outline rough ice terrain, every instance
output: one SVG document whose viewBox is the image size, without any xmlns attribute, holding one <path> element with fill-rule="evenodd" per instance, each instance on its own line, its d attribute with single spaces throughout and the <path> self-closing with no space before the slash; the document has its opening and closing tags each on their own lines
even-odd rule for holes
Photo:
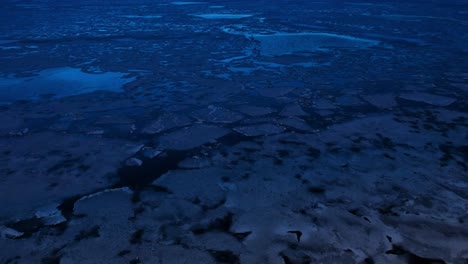
<svg viewBox="0 0 468 264">
<path fill-rule="evenodd" d="M 156 1 L 146 0 L 86 1 L 3 0 L 0 11 L 0 263 L 201 263 L 265 264 L 316 263 L 441 263 L 468 264 L 468 33 L 468 4 L 464 1 L 265 1 Z"/>
</svg>

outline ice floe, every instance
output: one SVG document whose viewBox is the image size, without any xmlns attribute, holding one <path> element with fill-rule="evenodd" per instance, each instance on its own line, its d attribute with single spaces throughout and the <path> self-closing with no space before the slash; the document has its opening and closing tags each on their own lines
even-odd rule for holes
<svg viewBox="0 0 468 264">
<path fill-rule="evenodd" d="M 126 166 L 137 167 L 142 165 L 143 164 L 142 160 L 133 157 L 133 158 L 128 159 L 125 163 Z"/>
<path fill-rule="evenodd" d="M 259 94 L 266 97 L 278 97 L 283 96 L 289 93 L 295 89 L 294 87 L 288 86 L 274 86 L 268 87 L 261 86 L 263 87 L 259 87 L 258 90 Z"/>
<path fill-rule="evenodd" d="M 66 219 L 62 214 L 62 213 L 58 208 L 59 204 L 54 204 L 42 208 L 40 209 L 35 213 L 35 217 L 41 220 L 42 220 L 43 224 L 46 225 L 51 225 L 51 226 L 60 224 L 66 221 Z"/>
<path fill-rule="evenodd" d="M 99 192 L 84 196 L 75 202 L 74 207 L 74 214 L 82 214 L 86 211 L 93 210 L 99 210 L 99 205 L 94 202 L 100 200 L 105 200 L 109 199 L 112 200 L 114 196 L 119 199 L 122 197 L 126 197 L 131 196 L 133 192 L 127 187 L 122 187 L 124 188 L 109 189 Z"/>
<path fill-rule="evenodd" d="M 208 143 L 213 142 L 217 139 L 229 133 L 229 130 L 221 127 L 201 124 L 197 124 L 192 126 L 180 129 L 174 132 L 162 135 L 159 139 L 159 143 L 158 147 L 161 149 L 165 149 L 182 150 L 191 149 L 202 145 Z"/>
<path fill-rule="evenodd" d="M 192 116 L 197 119 L 200 120 L 208 122 L 217 123 L 232 123 L 240 120 L 244 117 L 243 115 L 227 109 L 221 107 L 211 106 L 207 106 L 209 107 L 203 109 L 192 112 Z"/>
<path fill-rule="evenodd" d="M 275 110 L 269 107 L 265 107 L 246 105 L 242 105 L 244 106 L 240 106 L 238 110 L 243 113 L 252 116 L 262 116 L 270 114 L 275 112 Z"/>
<path fill-rule="evenodd" d="M 374 106 L 380 108 L 392 108 L 397 106 L 397 103 L 395 99 L 395 95 L 391 94 L 376 94 L 372 95 L 366 95 L 362 96 L 363 99 Z"/>
<path fill-rule="evenodd" d="M 306 131 L 312 131 L 312 127 L 309 125 L 303 120 L 297 117 L 285 117 L 287 118 L 282 118 L 278 120 L 278 123 L 285 126 L 294 128 L 295 129 Z"/>
<path fill-rule="evenodd" d="M 156 149 L 151 147 L 143 147 L 141 150 L 143 156 L 147 158 L 151 159 L 155 157 L 156 157 L 162 153 L 162 151 Z"/>
<path fill-rule="evenodd" d="M 426 103 L 429 104 L 439 106 L 448 106 L 455 102 L 457 100 L 454 98 L 443 96 L 420 92 L 415 92 L 413 93 L 406 93 L 399 95 L 399 97 L 407 100 Z"/>
<path fill-rule="evenodd" d="M 175 197 L 193 201 L 197 200 L 204 205 L 210 207 L 221 203 L 225 198 L 225 193 L 219 185 L 224 171 L 222 170 L 207 168 L 208 169 L 172 171 L 164 175 L 159 179 L 155 180 L 152 184 L 159 186 L 163 186 L 172 192 Z"/>
<path fill-rule="evenodd" d="M 0 161 L 1 167 L 11 172 L 2 178 L 2 185 L 0 185 L 0 200 L 11 201 L 0 208 L 0 220 L 8 219 L 13 216 L 22 219 L 30 217 L 41 207 L 59 203 L 64 199 L 79 194 L 88 193 L 94 190 L 108 186 L 117 179 L 108 178 L 109 174 L 115 173 L 115 169 L 126 159 L 138 151 L 142 147 L 131 144 L 127 141 L 99 138 L 93 136 L 47 132 L 29 134 L 27 136 L 4 138 L 0 140 L 0 145 L 3 150 L 10 152 L 8 162 Z M 21 188 L 27 195 L 17 195 Z M 31 152 L 33 146 L 35 151 Z M 29 182 L 25 186 L 24 182 Z"/>
<path fill-rule="evenodd" d="M 279 115 L 284 116 L 308 116 L 309 114 L 302 109 L 302 107 L 297 104 L 290 104 L 292 105 L 287 105 L 279 114 Z"/>
<path fill-rule="evenodd" d="M 191 119 L 185 116 L 172 113 L 163 113 L 155 120 L 150 122 L 142 128 L 142 133 L 149 134 L 154 134 L 158 133 L 178 127 L 183 127 L 191 124 Z"/>
<path fill-rule="evenodd" d="M 2 238 L 15 239 L 20 237 L 24 235 L 24 233 L 4 226 L 0 226 L 0 238 Z"/>
<path fill-rule="evenodd" d="M 180 162 L 178 165 L 180 168 L 189 169 L 196 169 L 201 168 L 208 167 L 211 165 L 211 161 L 209 158 L 205 157 L 201 157 L 193 156 L 195 157 L 188 158 Z"/>
<path fill-rule="evenodd" d="M 337 108 L 337 107 L 331 100 L 323 98 L 320 98 L 313 101 L 313 107 L 320 110 L 332 110 Z"/>
<path fill-rule="evenodd" d="M 238 127 L 234 128 L 234 130 L 246 136 L 260 136 L 276 134 L 281 133 L 285 130 L 283 127 L 277 125 L 271 124 L 259 124 L 257 125 L 246 126 Z"/>
<path fill-rule="evenodd" d="M 336 99 L 336 103 L 342 106 L 358 106 L 363 104 L 363 102 L 358 98 L 354 96 L 348 95 L 344 95 L 337 98 Z"/>
</svg>

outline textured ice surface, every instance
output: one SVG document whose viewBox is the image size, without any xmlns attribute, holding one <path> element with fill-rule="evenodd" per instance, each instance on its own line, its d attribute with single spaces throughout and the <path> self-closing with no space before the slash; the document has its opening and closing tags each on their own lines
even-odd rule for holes
<svg viewBox="0 0 468 264">
<path fill-rule="evenodd" d="M 191 119 L 185 116 L 171 113 L 164 113 L 156 119 L 143 127 L 142 132 L 148 134 L 154 134 L 162 132 L 166 130 L 172 129 L 178 127 L 182 127 L 191 124 Z"/>
<path fill-rule="evenodd" d="M 219 107 L 213 106 L 209 106 L 209 107 L 199 110 L 193 112 L 192 115 L 194 118 L 208 122 L 217 123 L 232 123 L 241 120 L 243 117 L 243 115 L 230 110 Z"/>
<path fill-rule="evenodd" d="M 113 172 L 120 162 L 137 151 L 134 145 L 122 140 L 113 140 L 98 138 L 94 136 L 70 135 L 61 133 L 43 132 L 12 138 L 1 138 L 0 143 L 1 150 L 10 152 L 8 161 L 0 159 L 0 164 L 3 170 L 11 171 L 8 175 L 4 174 L 2 178 L 3 183 L 0 187 L 0 199 L 9 202 L 0 208 L 0 220 L 10 219 L 14 214 L 18 217 L 23 217 L 46 206 L 61 202 L 61 199 L 81 193 L 87 193 L 98 188 L 102 188 L 114 180 L 106 178 L 105 174 Z M 17 196 L 20 189 L 24 192 L 24 195 Z M 29 182 L 25 186 L 24 182 Z M 31 151 L 32 147 L 36 150 Z"/>
<path fill-rule="evenodd" d="M 291 127 L 295 129 L 307 131 L 311 131 L 312 129 L 305 121 L 299 118 L 295 117 L 288 117 L 286 118 L 282 118 L 278 120 L 278 123 L 285 126 Z"/>
<path fill-rule="evenodd" d="M 405 93 L 400 95 L 401 98 L 408 100 L 425 103 L 438 106 L 446 106 L 450 105 L 456 101 L 456 99 L 454 98 L 443 96 L 426 93 L 418 92 L 414 92 L 416 93 Z"/>
<path fill-rule="evenodd" d="M 376 94 L 372 95 L 367 95 L 363 96 L 363 99 L 374 106 L 380 108 L 391 108 L 397 106 L 397 103 L 393 94 Z"/>
<path fill-rule="evenodd" d="M 193 16 L 202 18 L 207 19 L 239 19 L 251 17 L 253 15 L 247 14 L 232 14 L 211 13 L 207 14 L 194 14 Z"/>
<path fill-rule="evenodd" d="M 0 39 L 18 41 L 0 43 L 0 75 L 5 83 L 38 83 L 47 69 L 67 65 L 85 71 L 62 87 L 66 88 L 108 73 L 88 74 L 109 71 L 133 78 L 123 92 L 93 92 L 51 100 L 12 102 L 0 108 L 0 263 L 319 263 L 466 263 L 468 242 L 466 134 L 468 82 L 465 27 L 467 12 L 453 1 L 387 1 L 383 3 L 337 3 L 343 1 L 213 1 L 206 4 L 149 0 L 95 1 L 3 1 L 0 16 Z M 253 14 L 252 18 L 208 20 L 190 14 Z M 398 13 L 417 17 L 418 23 L 404 19 L 388 19 L 381 15 Z M 343 35 L 379 40 L 382 45 L 347 37 Z M 280 55 L 263 56 L 262 43 L 271 45 L 267 52 Z M 210 9 L 210 5 L 225 5 L 225 9 Z M 446 17 L 454 20 L 426 18 Z"/>
<path fill-rule="evenodd" d="M 252 34 L 251 37 L 260 42 L 260 51 L 263 56 L 275 56 L 295 53 L 298 52 L 312 52 L 320 50 L 322 48 L 332 47 L 345 48 L 365 48 L 378 45 L 378 41 L 337 34 L 325 33 L 277 33 L 273 34 Z"/>
<path fill-rule="evenodd" d="M 296 104 L 290 104 L 292 105 L 287 105 L 279 114 L 282 116 L 308 116 L 309 114 L 302 109 L 301 106 L 300 106 Z"/>
<path fill-rule="evenodd" d="M 270 114 L 275 112 L 275 110 L 271 108 L 267 107 L 252 106 L 248 105 L 244 105 L 240 107 L 239 106 L 239 111 L 245 114 L 252 116 L 261 116 Z"/>
<path fill-rule="evenodd" d="M 191 149 L 202 145 L 208 143 L 213 142 L 217 139 L 229 133 L 227 129 L 220 127 L 208 125 L 203 125 L 195 125 L 177 130 L 177 131 L 163 135 L 159 139 L 159 148 L 163 149 L 167 149 L 182 150 Z"/>
<path fill-rule="evenodd" d="M 18 100 L 36 100 L 42 97 L 55 97 L 57 98 L 99 91 L 121 92 L 124 85 L 134 79 L 123 79 L 124 74 L 111 72 L 98 74 L 91 74 L 83 72 L 79 69 L 66 67 L 44 70 L 39 72 L 37 76 L 26 78 L 8 78 L 0 77 L 0 103 L 9 103 Z"/>
<path fill-rule="evenodd" d="M 191 170 L 172 171 L 164 175 L 159 179 L 153 182 L 154 185 L 165 187 L 173 193 L 173 196 L 188 200 L 194 200 L 198 199 L 203 201 L 204 205 L 211 207 L 223 201 L 225 197 L 225 191 L 221 188 L 220 184 L 224 171 L 216 169 L 210 168 L 209 169 Z"/>
<path fill-rule="evenodd" d="M 280 133 L 284 131 L 284 128 L 280 126 L 272 124 L 257 124 L 259 125 L 246 126 L 238 127 L 234 128 L 234 130 L 246 136 L 259 136 L 276 134 Z"/>
<path fill-rule="evenodd" d="M 283 96 L 294 90 L 294 87 L 293 87 L 286 85 L 284 86 L 278 86 L 266 87 L 264 86 L 259 88 L 258 90 L 259 94 L 266 97 L 270 97 L 274 98 L 278 97 Z"/>
</svg>

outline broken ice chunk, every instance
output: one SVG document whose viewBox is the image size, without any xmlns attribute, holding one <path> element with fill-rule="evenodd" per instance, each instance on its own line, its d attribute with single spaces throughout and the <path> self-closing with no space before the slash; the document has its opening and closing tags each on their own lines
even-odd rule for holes
<svg viewBox="0 0 468 264">
<path fill-rule="evenodd" d="M 270 114 L 274 112 L 275 112 L 275 110 L 271 108 L 267 107 L 262 107 L 254 106 L 244 105 L 239 108 L 239 111 L 245 114 L 252 116 L 261 116 Z"/>
<path fill-rule="evenodd" d="M 266 97 L 278 97 L 283 96 L 294 90 L 294 87 L 286 86 L 284 87 L 262 87 L 258 89 L 259 94 Z"/>
<path fill-rule="evenodd" d="M 330 100 L 326 99 L 318 99 L 313 102 L 313 107 L 320 110 L 327 110 L 336 109 L 336 107 Z"/>
<path fill-rule="evenodd" d="M 293 104 L 285 107 L 280 113 L 281 116 L 308 116 L 309 114 L 305 112 L 302 108 L 302 107 L 297 104 Z"/>
<path fill-rule="evenodd" d="M 221 204 L 225 197 L 225 192 L 220 188 L 219 184 L 222 174 L 226 172 L 217 168 L 203 168 L 205 169 L 187 170 L 176 170 L 170 171 L 154 181 L 152 185 L 162 186 L 172 191 L 175 197 L 191 200 L 199 200 L 200 203 L 209 207 Z"/>
<path fill-rule="evenodd" d="M 20 232 L 11 228 L 9 228 L 5 226 L 0 226 L 0 238 L 6 238 L 15 239 L 20 237 L 25 234 L 22 232 Z"/>
<path fill-rule="evenodd" d="M 151 159 L 157 156 L 163 152 L 154 148 L 148 147 L 143 147 L 142 149 L 142 153 L 144 157 Z"/>
<path fill-rule="evenodd" d="M 99 209 L 100 205 L 92 202 L 93 199 L 105 199 L 109 197 L 111 198 L 114 197 L 130 197 L 134 193 L 128 187 L 124 187 L 122 188 L 108 189 L 103 191 L 88 195 L 81 198 L 75 202 L 74 207 L 74 213 L 77 214 L 85 214 L 85 211 L 88 210 L 87 206 L 92 205 L 90 207 L 99 211 L 103 211 L 102 208 L 107 208 L 106 206 L 102 206 L 101 210 Z"/>
<path fill-rule="evenodd" d="M 29 132 L 29 128 L 25 128 L 19 131 L 13 131 L 9 132 L 9 136 L 11 136 L 20 137 L 25 135 Z"/>
<path fill-rule="evenodd" d="M 154 134 L 162 132 L 173 128 L 186 126 L 190 124 L 191 122 L 190 118 L 183 116 L 171 113 L 163 113 L 157 120 L 153 121 L 147 125 L 143 128 L 142 133 L 149 134 Z"/>
<path fill-rule="evenodd" d="M 139 159 L 135 158 L 132 158 L 128 159 L 125 163 L 126 166 L 132 166 L 136 167 L 141 166 L 143 162 Z"/>
<path fill-rule="evenodd" d="M 362 102 L 359 98 L 352 96 L 348 95 L 345 95 L 338 97 L 336 100 L 337 103 L 342 106 L 358 106 L 362 104 Z"/>
<path fill-rule="evenodd" d="M 65 217 L 64 217 L 61 212 L 57 207 L 59 206 L 55 204 L 56 205 L 52 205 L 39 209 L 35 214 L 36 218 L 41 219 L 44 224 L 47 225 L 51 226 L 60 224 L 67 221 Z"/>
<path fill-rule="evenodd" d="M 295 117 L 289 117 L 287 118 L 283 118 L 279 120 L 278 121 L 279 124 L 290 127 L 300 130 L 309 131 L 313 130 L 312 129 L 305 121 L 299 118 Z"/>
<path fill-rule="evenodd" d="M 269 124 L 260 124 L 256 125 L 239 127 L 232 129 L 246 136 L 254 136 L 271 135 L 280 133 L 286 130 L 282 127 L 277 125 Z"/>
<path fill-rule="evenodd" d="M 243 119 L 243 115 L 240 114 L 227 109 L 221 108 L 222 107 L 209 106 L 207 108 L 195 111 L 192 114 L 194 118 L 201 120 L 209 122 L 218 123 L 232 123 L 240 120 Z"/>
<path fill-rule="evenodd" d="M 194 126 L 183 128 L 177 131 L 161 136 L 159 140 L 159 147 L 163 149 L 181 150 L 185 150 L 194 148 L 213 141 L 229 133 L 229 130 L 221 127 L 209 125 L 194 125 Z"/>
<path fill-rule="evenodd" d="M 448 97 L 437 95 L 426 93 L 419 92 L 415 92 L 413 93 L 405 93 L 400 95 L 399 97 L 408 100 L 425 103 L 437 106 L 448 106 L 455 102 L 457 100 L 456 99 Z"/>
<path fill-rule="evenodd" d="M 180 162 L 178 165 L 180 168 L 189 169 L 202 168 L 207 167 L 211 165 L 211 160 L 205 157 L 191 157 Z"/>
<path fill-rule="evenodd" d="M 92 130 L 94 131 L 90 131 L 86 134 L 91 135 L 100 135 L 104 134 L 104 131 L 102 130 Z"/>
<path fill-rule="evenodd" d="M 380 108 L 392 108 L 398 105 L 393 94 L 376 94 L 374 95 L 367 95 L 363 96 L 363 99 L 374 106 Z"/>
</svg>

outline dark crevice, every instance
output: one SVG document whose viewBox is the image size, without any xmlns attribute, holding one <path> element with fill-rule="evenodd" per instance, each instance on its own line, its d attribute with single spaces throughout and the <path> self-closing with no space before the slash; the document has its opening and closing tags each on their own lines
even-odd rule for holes
<svg viewBox="0 0 468 264">
<path fill-rule="evenodd" d="M 209 250 L 208 252 L 210 253 L 217 262 L 217 263 L 228 264 L 240 264 L 240 260 L 239 256 L 235 254 L 231 251 L 223 251 Z"/>
<path fill-rule="evenodd" d="M 143 239 L 144 230 L 142 229 L 140 229 L 134 232 L 129 240 L 130 243 L 133 244 L 141 244 L 142 242 L 142 237 Z"/>
<path fill-rule="evenodd" d="M 199 235 L 204 234 L 211 231 L 220 231 L 228 233 L 232 233 L 229 231 L 232 224 L 233 213 L 227 213 L 224 217 L 216 219 L 207 225 L 205 226 L 194 226 L 196 227 L 192 228 L 192 232 L 196 235 Z"/>
<path fill-rule="evenodd" d="M 95 238 L 100 237 L 100 232 L 99 234 L 100 227 L 96 225 L 87 230 L 84 230 L 80 231 L 80 233 L 75 236 L 74 240 L 76 241 L 80 241 L 86 239 Z"/>
<path fill-rule="evenodd" d="M 240 241 L 242 242 L 243 241 L 251 234 L 253 233 L 250 231 L 246 232 L 232 233 L 231 234 Z"/>
<path fill-rule="evenodd" d="M 396 245 L 392 245 L 392 249 L 386 251 L 386 254 L 391 254 L 396 255 L 403 256 L 407 259 L 407 263 L 410 264 L 446 264 L 444 263 L 446 262 L 441 259 L 434 259 L 426 258 L 418 256 L 417 255 L 412 253 L 401 246 Z"/>
<path fill-rule="evenodd" d="M 178 163 L 185 159 L 189 153 L 182 151 L 167 151 L 165 155 L 161 155 L 156 158 L 152 159 L 145 159 L 141 166 L 127 166 L 121 167 L 118 171 L 119 181 L 111 187 L 114 188 L 129 187 L 134 191 L 138 192 L 142 190 L 152 183 L 157 178 L 171 170 L 174 170 L 178 168 Z"/>
<path fill-rule="evenodd" d="M 288 231 L 288 233 L 295 234 L 296 236 L 297 242 L 300 242 L 302 234 L 304 234 L 300 231 L 293 230 L 295 231 Z"/>
</svg>

